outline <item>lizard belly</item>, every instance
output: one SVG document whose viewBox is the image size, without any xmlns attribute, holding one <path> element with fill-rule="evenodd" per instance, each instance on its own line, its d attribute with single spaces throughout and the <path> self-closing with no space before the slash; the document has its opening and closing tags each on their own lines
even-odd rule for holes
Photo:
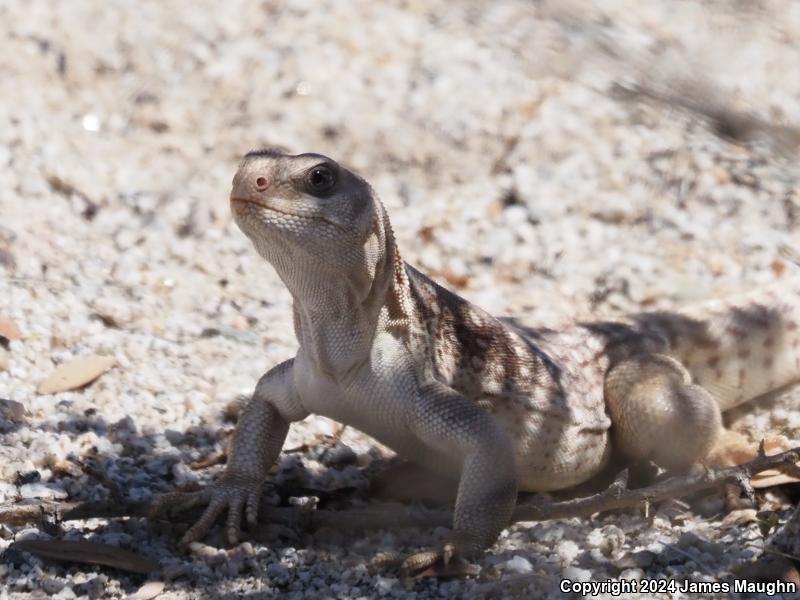
<svg viewBox="0 0 800 600">
<path fill-rule="evenodd" d="M 539 412 L 533 408 L 526 411 L 525 418 L 521 418 L 513 411 L 501 412 L 495 416 L 512 437 L 515 447 L 520 490 L 528 491 L 545 491 L 567 488 L 587 480 L 601 471 L 607 464 L 611 449 L 609 430 L 610 423 L 604 410 L 598 411 L 594 419 L 575 419 L 570 416 L 555 415 L 549 412 Z"/>
</svg>

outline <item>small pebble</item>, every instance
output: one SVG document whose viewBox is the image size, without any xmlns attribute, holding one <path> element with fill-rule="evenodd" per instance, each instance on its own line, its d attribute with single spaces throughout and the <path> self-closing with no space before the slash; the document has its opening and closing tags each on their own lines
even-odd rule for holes
<svg viewBox="0 0 800 600">
<path fill-rule="evenodd" d="M 53 487 L 54 484 L 34 483 L 20 486 L 19 491 L 21 497 L 25 499 L 30 499 L 37 498 L 41 499 L 62 500 L 67 498 L 67 491 Z"/>
<path fill-rule="evenodd" d="M 522 574 L 523 573 L 527 573 L 532 571 L 533 567 L 529 560 L 521 556 L 514 556 L 513 558 L 502 564 L 505 571 Z"/>
<path fill-rule="evenodd" d="M 592 571 L 575 567 L 568 567 L 563 570 L 563 576 L 565 579 L 569 579 L 573 581 L 582 582 L 590 581 L 593 576 Z"/>
<path fill-rule="evenodd" d="M 563 565 L 570 565 L 582 551 L 581 547 L 576 542 L 569 540 L 563 540 L 556 544 L 555 549 Z"/>
</svg>

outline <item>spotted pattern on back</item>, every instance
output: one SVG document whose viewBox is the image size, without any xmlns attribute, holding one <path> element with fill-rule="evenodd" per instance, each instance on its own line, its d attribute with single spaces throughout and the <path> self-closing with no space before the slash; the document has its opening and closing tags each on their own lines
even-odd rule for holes
<svg viewBox="0 0 800 600">
<path fill-rule="evenodd" d="M 495 415 L 514 439 L 523 489 L 536 490 L 552 489 L 577 483 L 602 467 L 608 455 L 608 429 L 610 425 L 602 395 L 605 367 L 601 342 L 586 345 L 587 335 L 583 331 L 553 332 L 543 330 L 532 332 L 517 330 L 442 287 L 406 264 L 413 315 L 408 334 L 409 349 L 424 367 L 426 376 L 448 385 Z M 588 369 L 562 368 L 578 364 L 593 365 Z M 586 456 L 596 456 L 597 460 L 586 460 Z"/>
</svg>

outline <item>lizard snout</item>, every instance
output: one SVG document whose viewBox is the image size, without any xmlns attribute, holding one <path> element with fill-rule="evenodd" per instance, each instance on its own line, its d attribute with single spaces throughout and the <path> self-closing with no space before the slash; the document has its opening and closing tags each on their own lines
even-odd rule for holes
<svg viewBox="0 0 800 600">
<path fill-rule="evenodd" d="M 230 197 L 232 202 L 236 201 L 253 202 L 258 200 L 261 193 L 267 190 L 270 184 L 270 180 L 265 174 L 261 173 L 256 169 L 250 168 L 246 165 L 239 169 L 233 179 Z"/>
</svg>

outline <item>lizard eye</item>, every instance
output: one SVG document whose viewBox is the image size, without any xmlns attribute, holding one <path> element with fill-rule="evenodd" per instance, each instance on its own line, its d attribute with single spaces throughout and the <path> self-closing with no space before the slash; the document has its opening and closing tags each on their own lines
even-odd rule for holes
<svg viewBox="0 0 800 600">
<path fill-rule="evenodd" d="M 310 192 L 315 195 L 321 195 L 330 191 L 336 183 L 336 175 L 333 169 L 327 165 L 319 165 L 310 169 L 306 175 L 306 183 Z"/>
</svg>

